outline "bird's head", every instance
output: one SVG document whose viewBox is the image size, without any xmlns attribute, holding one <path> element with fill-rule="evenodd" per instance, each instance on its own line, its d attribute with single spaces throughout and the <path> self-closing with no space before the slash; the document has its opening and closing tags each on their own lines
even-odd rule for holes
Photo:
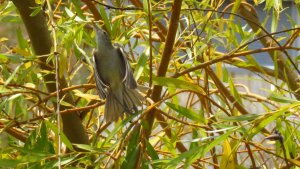
<svg viewBox="0 0 300 169">
<path fill-rule="evenodd" d="M 96 37 L 97 47 L 100 51 L 100 49 L 104 49 L 110 47 L 112 47 L 112 43 L 110 38 L 107 32 L 100 28 L 95 25 L 94 24 L 94 28 L 96 32 Z"/>
</svg>

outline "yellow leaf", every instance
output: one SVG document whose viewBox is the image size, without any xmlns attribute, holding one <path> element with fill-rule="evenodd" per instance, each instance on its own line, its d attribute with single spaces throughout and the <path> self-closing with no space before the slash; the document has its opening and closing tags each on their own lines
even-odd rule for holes
<svg viewBox="0 0 300 169">
<path fill-rule="evenodd" d="M 31 54 L 31 53 L 25 50 L 21 49 L 17 47 L 13 48 L 13 51 L 22 56 L 27 57 L 25 56 L 30 56 Z"/>
<path fill-rule="evenodd" d="M 34 1 L 38 4 L 42 4 L 42 0 L 36 0 Z"/>
<path fill-rule="evenodd" d="M 295 159 L 289 159 L 290 162 L 295 165 L 299 167 L 300 167 L 300 161 Z"/>
<path fill-rule="evenodd" d="M 32 62 L 27 62 L 24 64 L 26 69 L 32 66 Z"/>
<path fill-rule="evenodd" d="M 59 57 L 59 77 L 62 78 L 63 78 L 63 77 L 65 73 L 65 71 L 66 73 L 68 69 L 67 56 L 65 51 L 60 55 L 55 57 Z"/>
<path fill-rule="evenodd" d="M 225 140 L 223 144 L 223 154 L 222 156 L 220 165 L 220 169 L 229 169 L 233 168 L 233 169 L 235 168 L 234 153 L 232 150 L 232 149 L 228 141 L 229 140 Z"/>
<path fill-rule="evenodd" d="M 25 83 L 25 85 L 23 86 L 35 89 L 36 87 L 36 85 L 32 83 Z"/>
<path fill-rule="evenodd" d="M 76 96 L 83 98 L 89 101 L 92 100 L 100 100 L 98 95 L 86 94 L 83 93 L 78 90 L 74 90 Z"/>
<path fill-rule="evenodd" d="M 1 37 L 0 40 L 0 42 L 3 42 L 8 40 L 9 39 L 5 37 Z"/>
<path fill-rule="evenodd" d="M 219 79 L 223 79 L 223 73 L 222 66 L 222 62 L 218 62 L 217 64 L 216 62 L 216 72 Z"/>
</svg>

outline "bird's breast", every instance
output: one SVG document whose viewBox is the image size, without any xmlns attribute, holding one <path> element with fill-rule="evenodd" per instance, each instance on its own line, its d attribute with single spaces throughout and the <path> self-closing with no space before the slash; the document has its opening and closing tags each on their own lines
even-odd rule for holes
<svg viewBox="0 0 300 169">
<path fill-rule="evenodd" d="M 117 84 L 121 84 L 123 79 L 122 75 L 121 64 L 122 64 L 117 52 L 105 52 L 107 53 L 102 52 L 101 54 L 100 52 L 100 57 L 98 57 L 100 65 L 99 63 L 98 67 L 99 71 L 101 77 L 105 83 L 107 85 L 113 87 L 111 86 L 116 86 Z"/>
</svg>

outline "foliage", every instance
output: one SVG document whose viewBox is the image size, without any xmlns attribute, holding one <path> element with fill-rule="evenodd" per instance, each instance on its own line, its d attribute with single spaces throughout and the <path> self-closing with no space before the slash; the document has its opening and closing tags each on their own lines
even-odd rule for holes
<svg viewBox="0 0 300 169">
<path fill-rule="evenodd" d="M 33 36 L 40 36 L 41 32 L 36 32 L 30 36 L 26 35 L 30 26 L 24 27 L 25 20 L 20 19 L 18 0 L 11 1 L 0 1 L 0 73 L 0 105 L 1 151 L 0 166 L 4 168 L 85 168 L 89 167 L 100 168 L 219 168 L 286 168 L 300 166 L 299 153 L 299 108 L 300 102 L 298 56 L 294 56 L 297 52 L 297 39 L 300 30 L 297 26 L 296 17 L 286 14 L 290 8 L 299 8 L 299 2 L 265 1 L 257 0 L 250 4 L 243 1 L 227 2 L 209 0 L 197 1 L 190 0 L 182 2 L 178 0 L 172 1 L 125 1 L 119 0 L 108 2 L 82 0 L 60 1 L 45 1 L 35 0 L 36 6 L 30 8 L 30 18 L 40 15 L 45 17 L 52 43 L 51 53 L 40 55 L 34 46 Z M 110 35 L 115 44 L 123 48 L 134 70 L 134 75 L 140 85 L 150 87 L 149 91 L 140 90 L 149 96 L 138 113 L 113 123 L 106 123 L 103 119 L 104 101 L 99 99 L 93 80 L 92 55 L 95 44 L 92 23 L 100 24 Z M 71 114 L 81 118 L 80 124 L 85 128 L 84 134 L 88 135 L 90 144 L 86 144 L 76 136 L 65 120 Z M 255 9 L 259 9 L 267 17 L 259 19 Z M 271 65 L 264 64 L 259 57 L 269 58 Z M 62 123 L 57 113 L 58 103 L 61 107 Z M 50 89 L 51 84 L 59 84 L 60 89 Z M 287 18 L 284 22 L 289 24 L 281 24 L 282 17 Z M 57 102 L 57 90 L 60 97 Z"/>
</svg>

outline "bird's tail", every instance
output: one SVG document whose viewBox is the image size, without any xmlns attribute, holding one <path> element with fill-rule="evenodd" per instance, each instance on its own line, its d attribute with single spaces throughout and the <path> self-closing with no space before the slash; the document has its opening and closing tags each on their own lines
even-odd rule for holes
<svg viewBox="0 0 300 169">
<path fill-rule="evenodd" d="M 107 122 L 110 121 L 114 121 L 118 120 L 119 117 L 123 118 L 124 114 L 124 113 L 131 114 L 137 111 L 137 106 L 141 106 L 144 99 L 144 97 L 140 94 L 138 90 L 134 89 L 130 89 L 124 86 L 121 95 L 117 95 L 113 92 L 110 90 L 108 93 L 106 100 L 104 117 Z"/>
</svg>

